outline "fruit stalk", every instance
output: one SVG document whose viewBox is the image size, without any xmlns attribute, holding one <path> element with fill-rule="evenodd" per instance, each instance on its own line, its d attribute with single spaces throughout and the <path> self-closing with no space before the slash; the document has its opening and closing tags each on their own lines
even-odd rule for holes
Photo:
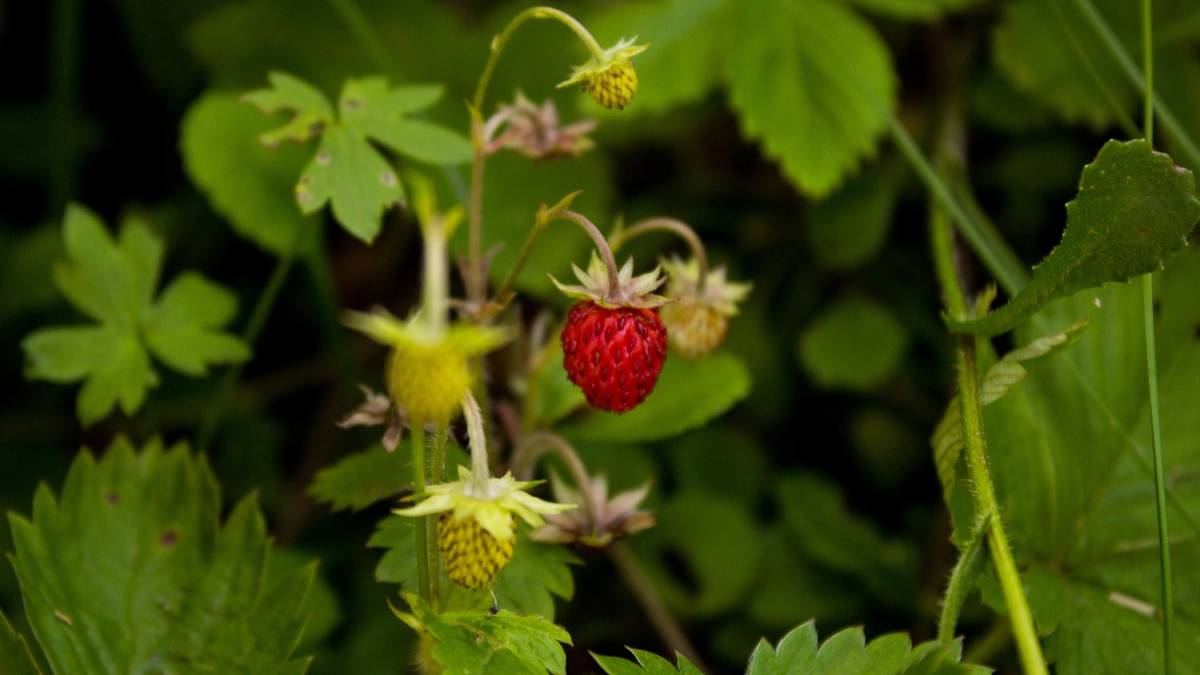
<svg viewBox="0 0 1200 675">
<path fill-rule="evenodd" d="M 588 489 L 591 479 L 582 461 L 573 447 L 563 437 L 548 431 L 534 431 L 524 436 L 511 458 L 511 470 L 516 478 L 523 481 L 531 480 L 538 460 L 546 451 L 553 451 L 566 465 L 576 483 L 583 502 L 581 506 L 590 522 L 594 522 L 595 516 L 601 509 L 601 505 L 595 503 L 592 491 Z"/>
<path fill-rule="evenodd" d="M 627 228 L 620 228 L 609 238 L 609 243 L 613 250 L 619 249 L 622 244 L 644 233 L 654 231 L 665 231 L 673 233 L 684 239 L 691 249 L 699 267 L 699 272 L 697 284 L 697 292 L 704 293 L 709 267 L 705 248 L 702 241 L 693 228 L 682 221 L 667 217 L 654 217 L 642 220 Z"/>
</svg>

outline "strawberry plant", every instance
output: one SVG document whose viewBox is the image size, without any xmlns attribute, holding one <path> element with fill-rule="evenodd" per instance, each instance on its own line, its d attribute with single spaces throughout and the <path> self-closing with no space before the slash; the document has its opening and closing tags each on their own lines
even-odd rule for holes
<svg viewBox="0 0 1200 675">
<path fill-rule="evenodd" d="M 185 0 L 174 2 L 54 0 L 5 12 L 3 45 L 18 72 L 29 52 L 51 55 L 0 102 L 0 175 L 12 189 L 0 231 L 0 332 L 9 340 L 0 423 L 0 550 L 0 675 L 160 673 L 654 675 L 1185 673 L 1200 671 L 1197 554 L 1200 423 L 1190 399 L 1200 385 L 1200 255 L 1188 244 L 1197 221 L 1200 9 L 1186 0 L 646 0 L 537 6 L 528 2 Z"/>
</svg>

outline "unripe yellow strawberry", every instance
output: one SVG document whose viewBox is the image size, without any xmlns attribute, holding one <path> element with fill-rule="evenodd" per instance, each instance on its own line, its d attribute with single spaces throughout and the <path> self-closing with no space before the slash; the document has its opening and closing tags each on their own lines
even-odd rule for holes
<svg viewBox="0 0 1200 675">
<path fill-rule="evenodd" d="M 598 104 L 610 109 L 622 109 L 630 103 L 637 90 L 638 84 L 636 73 L 631 63 L 621 63 L 604 70 L 590 75 L 584 79 L 584 89 Z"/>
<path fill-rule="evenodd" d="M 562 87 L 583 81 L 585 91 L 599 104 L 609 109 L 622 109 L 629 104 L 638 88 L 638 80 L 630 58 L 645 50 L 649 45 L 633 45 L 635 39 L 623 40 L 610 49 L 601 51 L 596 47 L 591 60 L 582 66 L 576 67 L 571 77 L 557 86 Z"/>
<path fill-rule="evenodd" d="M 426 345 L 414 342 L 408 342 L 395 345 L 388 366 L 388 388 L 395 400 L 405 407 L 412 418 L 435 422 L 446 422 L 457 417 L 460 411 L 461 401 L 469 386 L 469 374 L 466 355 L 445 342 Z"/>
<path fill-rule="evenodd" d="M 694 297 L 686 296 L 659 309 L 660 316 L 667 329 L 668 340 L 671 351 L 689 360 L 702 358 L 717 348 L 724 340 L 728 327 L 728 317 L 713 307 L 703 304 Z"/>
<path fill-rule="evenodd" d="M 483 528 L 475 518 L 469 517 L 459 518 L 449 512 L 443 512 L 438 520 L 438 544 L 449 578 L 460 585 L 474 590 L 493 582 L 500 570 L 511 560 L 516 542 L 515 525 L 512 529 L 512 535 L 505 539 L 499 539 Z"/>
</svg>

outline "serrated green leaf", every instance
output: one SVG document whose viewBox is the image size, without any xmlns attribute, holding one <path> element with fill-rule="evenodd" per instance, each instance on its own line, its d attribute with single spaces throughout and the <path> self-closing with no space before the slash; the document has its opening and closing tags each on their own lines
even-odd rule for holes
<svg viewBox="0 0 1200 675">
<path fill-rule="evenodd" d="M 151 363 L 148 347 L 170 367 L 190 375 L 203 375 L 210 364 L 242 361 L 249 357 L 249 348 L 239 339 L 217 330 L 232 318 L 236 301 L 229 292 L 193 273 L 182 274 L 155 302 L 154 296 L 163 254 L 163 242 L 137 221 L 126 221 L 115 243 L 99 219 L 81 206 L 69 206 L 62 231 L 69 260 L 57 266 L 55 278 L 64 294 L 85 313 L 100 321 L 100 325 L 46 328 L 29 335 L 21 344 L 27 359 L 26 377 L 64 383 L 85 380 L 76 403 L 78 416 L 86 427 L 108 415 L 118 403 L 127 416 L 136 412 L 145 399 L 147 389 L 158 385 L 159 378 Z"/>
<path fill-rule="evenodd" d="M 829 0 L 810 0 L 802 5 L 781 0 L 764 0 L 739 3 L 734 13 L 727 69 L 731 101 L 747 135 L 763 143 L 766 154 L 780 161 L 784 172 L 801 191 L 816 196 L 830 193 L 855 169 L 863 157 L 873 153 L 896 96 L 896 79 L 886 45 L 871 26 L 840 3 Z"/>
<path fill-rule="evenodd" d="M 745 506 L 723 495 L 691 491 L 678 495 L 657 511 L 657 525 L 634 538 L 631 542 L 651 582 L 657 586 L 665 601 L 682 614 L 692 616 L 714 616 L 741 603 L 755 581 L 761 556 L 761 538 L 758 526 Z M 683 558 L 694 584 L 687 588 L 664 562 L 663 553 L 670 550 Z"/>
<path fill-rule="evenodd" d="M 573 440 L 613 442 L 633 442 L 665 439 L 699 427 L 724 413 L 750 393 L 750 378 L 747 368 L 739 358 L 727 353 L 719 352 L 699 361 L 689 361 L 667 358 L 655 389 L 639 407 L 622 415 L 594 412 L 582 420 L 562 428 L 562 434 Z"/>
<path fill-rule="evenodd" d="M 448 165 L 459 164 L 470 161 L 473 155 L 472 145 L 464 136 L 444 127 L 425 121 L 401 118 L 406 114 L 423 110 L 441 98 L 443 88 L 436 86 L 421 86 L 389 88 L 383 77 L 347 81 L 339 103 L 342 123 L 402 154 L 427 163 Z"/>
<path fill-rule="evenodd" d="M 672 664 L 667 660 L 655 654 L 641 650 L 629 648 L 637 662 L 630 661 L 622 658 L 592 654 L 593 658 L 608 675 L 675 675 L 688 675 L 700 672 L 683 656 L 677 653 L 678 667 Z"/>
<path fill-rule="evenodd" d="M 1144 139 L 1124 143 L 1109 140 L 1092 163 L 1084 167 L 1077 198 L 1067 205 L 1068 218 L 1062 241 L 1034 271 L 1032 279 L 1005 306 L 978 319 L 966 321 L 951 318 L 946 320 L 952 331 L 994 335 L 1010 330 L 1052 301 L 1113 281 L 1129 281 L 1134 277 L 1161 268 L 1167 257 L 1186 246 L 1186 236 L 1200 218 L 1200 202 L 1195 199 L 1195 182 L 1191 172 L 1175 165 L 1168 155 L 1154 151 Z"/>
<path fill-rule="evenodd" d="M 15 632 L 2 612 L 0 612 L 0 671 L 6 675 L 42 675 L 30 649 L 23 636 Z"/>
<path fill-rule="evenodd" d="M 313 86 L 294 76 L 281 72 L 271 72 L 268 76 L 270 88 L 256 90 L 243 95 L 243 100 L 252 103 L 265 112 L 272 113 L 281 110 L 294 111 L 294 118 L 284 126 L 260 135 L 259 140 L 270 148 L 284 141 L 306 142 L 333 122 L 333 109 L 325 95 Z"/>
<path fill-rule="evenodd" d="M 380 445 L 376 445 L 365 451 L 345 458 L 318 473 L 307 492 L 318 501 L 330 503 L 332 510 L 337 511 L 349 508 L 353 511 L 358 511 L 378 501 L 398 495 L 412 486 L 411 457 L 410 446 L 407 440 L 390 453 Z"/>
<path fill-rule="evenodd" d="M 147 345 L 158 359 L 180 372 L 197 377 L 207 375 L 209 364 L 239 362 L 250 358 L 250 350 L 242 340 L 218 329 L 230 322 L 236 313 L 237 300 L 233 293 L 194 272 L 185 272 L 175 279 L 164 291 L 145 317 L 143 328 Z"/>
<path fill-rule="evenodd" d="M 412 594 L 404 594 L 415 614 L 408 618 L 417 620 L 433 639 L 432 655 L 449 675 L 543 675 L 548 671 L 554 675 L 565 675 L 565 654 L 560 643 L 571 644 L 571 638 L 563 628 L 540 616 L 520 616 L 504 609 L 497 611 L 444 611 L 436 616 Z"/>
<path fill-rule="evenodd" d="M 865 10 L 900 19 L 917 20 L 927 20 L 934 19 L 948 13 L 961 11 L 979 3 L 979 0 L 851 0 L 851 2 Z"/>
<path fill-rule="evenodd" d="M 165 451 L 155 442 L 138 452 L 119 439 L 99 462 L 86 450 L 76 458 L 58 499 L 44 485 L 35 496 L 32 520 L 10 513 L 16 555 L 12 556 L 30 623 L 56 673 L 140 672 L 158 669 L 231 673 L 304 672 L 289 658 L 306 620 L 302 611 L 314 568 L 311 564 L 272 583 L 263 582 L 263 561 L 269 546 L 262 517 L 252 499 L 243 500 L 222 528 L 218 526 L 220 503 L 216 483 L 206 464 L 181 447 Z M 87 574 L 78 573 L 79 560 L 87 560 Z"/>
<path fill-rule="evenodd" d="M 908 332 L 888 308 L 873 300 L 861 295 L 848 295 L 838 300 L 815 319 L 800 336 L 798 351 L 800 362 L 816 383 L 822 387 L 867 390 L 882 384 L 893 375 L 899 366 L 909 341 Z"/>
<path fill-rule="evenodd" d="M 1026 376 L 1028 371 L 1022 364 L 1050 356 L 1075 344 L 1081 338 L 1081 331 L 1092 322 L 1085 318 L 1060 331 L 1038 338 L 1021 348 L 1009 352 L 1001 360 L 989 367 L 980 381 L 981 399 L 983 405 L 987 406 L 1004 396 Z M 950 402 L 930 441 L 933 447 L 935 464 L 943 489 L 944 498 L 949 504 L 957 479 L 956 466 L 964 446 L 959 398 L 955 396 Z"/>
<path fill-rule="evenodd" d="M 192 104 L 182 121 L 180 146 L 186 170 L 191 180 L 207 197 L 215 210 L 227 219 L 235 232 L 277 256 L 297 252 L 311 244 L 303 230 L 316 231 L 315 224 L 298 213 L 294 199 L 294 182 L 304 166 L 307 152 L 302 148 L 289 144 L 273 149 L 265 147 L 255 139 L 272 124 L 271 120 L 231 95 L 209 92 Z"/>
<path fill-rule="evenodd" d="M 367 243 L 373 241 L 381 226 L 380 220 L 385 210 L 403 201 L 404 195 L 403 188 L 392 167 L 368 142 L 360 133 L 340 126 L 336 126 L 324 131 L 316 154 L 306 167 L 296 186 L 296 200 L 305 214 L 315 213 L 330 201 L 335 218 L 352 234 Z"/>
<path fill-rule="evenodd" d="M 787 633 L 774 649 L 766 640 L 761 641 L 751 656 L 747 675 L 902 675 L 984 675 L 989 669 L 958 663 L 960 646 L 926 642 L 912 650 L 908 635 L 896 633 L 882 636 L 867 644 L 861 627 L 846 629 L 832 636 L 818 647 L 815 626 L 811 621 Z"/>
</svg>

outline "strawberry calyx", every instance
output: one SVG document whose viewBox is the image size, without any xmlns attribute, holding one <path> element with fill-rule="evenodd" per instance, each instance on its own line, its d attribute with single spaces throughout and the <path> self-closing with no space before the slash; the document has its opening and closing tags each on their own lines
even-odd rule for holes
<svg viewBox="0 0 1200 675">
<path fill-rule="evenodd" d="M 632 258 L 628 259 L 614 277 L 594 250 L 586 273 L 573 263 L 573 269 L 581 284 L 577 285 L 562 284 L 550 274 L 551 281 L 568 297 L 592 302 L 607 309 L 622 307 L 653 309 L 672 301 L 668 298 L 654 293 L 666 280 L 661 274 L 661 266 L 645 274 L 634 276 Z"/>
</svg>

